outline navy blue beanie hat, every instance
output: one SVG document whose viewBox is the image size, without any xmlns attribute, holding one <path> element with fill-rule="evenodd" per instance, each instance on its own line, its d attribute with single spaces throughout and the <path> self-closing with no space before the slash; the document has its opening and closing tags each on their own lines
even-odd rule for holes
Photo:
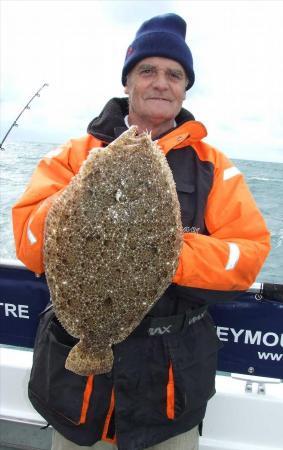
<svg viewBox="0 0 283 450">
<path fill-rule="evenodd" d="M 194 83 L 195 77 L 193 67 L 193 61 L 191 52 L 185 41 L 186 33 L 186 22 L 179 16 L 172 13 L 156 16 L 144 22 L 138 30 L 133 42 L 128 48 L 122 72 L 122 85 L 126 86 L 126 79 L 128 74 L 137 63 L 144 58 L 156 56 L 172 59 L 180 63 L 184 69 L 188 77 L 189 81 L 186 90 L 190 89 Z"/>
</svg>

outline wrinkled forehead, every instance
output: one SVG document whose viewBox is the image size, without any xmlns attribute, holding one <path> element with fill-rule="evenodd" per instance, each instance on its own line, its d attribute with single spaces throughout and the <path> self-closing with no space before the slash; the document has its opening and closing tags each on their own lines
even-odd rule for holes
<svg viewBox="0 0 283 450">
<path fill-rule="evenodd" d="M 178 70 L 185 74 L 185 71 L 181 64 L 175 60 L 162 57 L 148 57 L 141 60 L 133 67 L 132 71 L 138 70 L 140 67 L 147 66 L 151 66 L 157 68 L 155 69 L 170 70 Z"/>
</svg>

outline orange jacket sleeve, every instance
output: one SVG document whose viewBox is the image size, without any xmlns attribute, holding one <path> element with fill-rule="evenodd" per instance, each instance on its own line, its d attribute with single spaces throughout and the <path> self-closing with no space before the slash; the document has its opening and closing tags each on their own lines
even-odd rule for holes
<svg viewBox="0 0 283 450">
<path fill-rule="evenodd" d="M 83 161 L 91 148 L 100 146 L 101 142 L 89 135 L 84 138 L 76 140 L 72 140 L 47 154 L 39 163 L 24 193 L 18 202 L 14 206 L 12 210 L 13 225 L 17 257 L 31 270 L 37 273 L 44 273 L 43 258 L 43 250 L 44 228 L 46 216 L 53 201 L 69 183 L 72 178 L 78 171 Z"/>
<path fill-rule="evenodd" d="M 200 156 L 204 159 L 213 160 L 214 166 L 214 182 L 206 204 L 205 221 L 210 236 L 193 233 L 184 233 L 183 246 L 180 257 L 179 265 L 173 280 L 177 284 L 190 287 L 217 290 L 245 290 L 251 286 L 261 268 L 270 248 L 270 236 L 263 218 L 239 170 L 223 155 L 210 147 L 204 158 L 203 153 L 204 143 L 200 143 L 195 147 Z"/>
</svg>

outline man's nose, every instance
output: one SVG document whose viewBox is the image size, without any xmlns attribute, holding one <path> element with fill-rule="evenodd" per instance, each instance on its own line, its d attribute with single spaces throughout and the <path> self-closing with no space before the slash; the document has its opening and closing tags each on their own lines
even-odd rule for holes
<svg viewBox="0 0 283 450">
<path fill-rule="evenodd" d="M 158 89 L 163 90 L 168 88 L 168 83 L 167 74 L 163 71 L 159 70 L 156 74 L 153 81 L 153 86 Z"/>
</svg>

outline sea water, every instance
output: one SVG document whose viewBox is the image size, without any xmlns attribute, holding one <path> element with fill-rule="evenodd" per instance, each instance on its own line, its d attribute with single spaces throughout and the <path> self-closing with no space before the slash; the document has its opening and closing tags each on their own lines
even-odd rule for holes
<svg viewBox="0 0 283 450">
<path fill-rule="evenodd" d="M 262 213 L 271 232 L 272 250 L 262 270 L 258 276 L 257 281 L 266 282 L 283 283 L 283 163 L 242 160 L 233 160 L 234 164 L 239 168 L 244 175 L 251 191 Z M 46 153 L 57 147 L 55 143 L 18 142 L 5 144 L 5 151 L 0 152 L 0 208 L 1 212 L 0 221 L 0 257 L 7 259 L 16 259 L 15 253 L 11 219 L 11 207 L 22 194 L 37 163 Z"/>
</svg>

